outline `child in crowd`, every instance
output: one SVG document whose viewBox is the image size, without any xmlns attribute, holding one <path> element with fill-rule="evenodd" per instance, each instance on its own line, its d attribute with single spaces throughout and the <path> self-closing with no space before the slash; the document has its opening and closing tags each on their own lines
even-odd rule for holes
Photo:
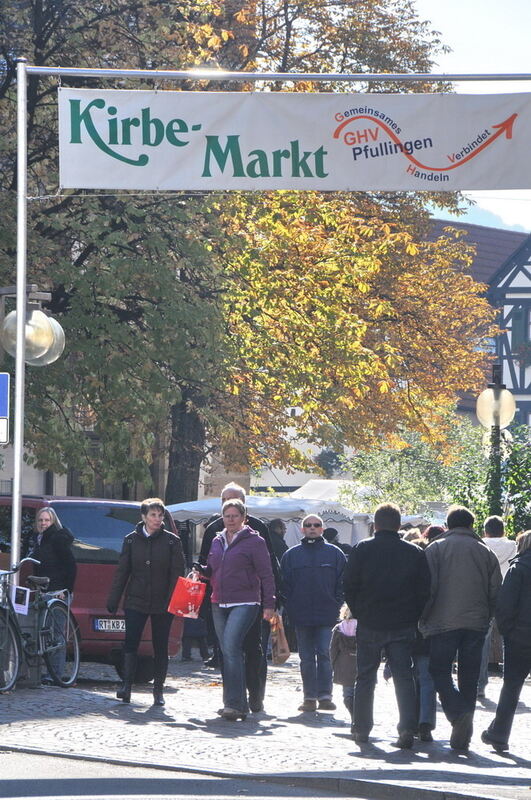
<svg viewBox="0 0 531 800">
<path fill-rule="evenodd" d="M 333 682 L 343 686 L 343 700 L 352 720 L 353 714 L 355 683 L 357 675 L 357 653 L 356 634 L 357 620 L 353 618 L 350 610 L 347 604 L 343 604 L 340 613 L 340 622 L 333 628 L 330 646 L 330 654 L 333 672 Z"/>
</svg>

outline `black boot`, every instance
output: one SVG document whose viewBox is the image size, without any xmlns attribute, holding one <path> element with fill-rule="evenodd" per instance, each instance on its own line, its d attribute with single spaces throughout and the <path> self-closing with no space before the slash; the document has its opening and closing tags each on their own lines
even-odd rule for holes
<svg viewBox="0 0 531 800">
<path fill-rule="evenodd" d="M 137 661 L 137 657 L 136 653 L 125 653 L 123 659 L 123 680 L 122 684 L 118 690 L 116 695 L 117 699 L 121 699 L 125 703 L 130 703 L 132 685 L 133 685 Z"/>
<path fill-rule="evenodd" d="M 158 706 L 164 706 L 165 702 L 163 694 L 164 684 L 167 672 L 168 660 L 167 658 L 160 658 L 155 657 L 154 670 L 154 679 L 153 694 L 154 700 L 153 705 Z"/>
<path fill-rule="evenodd" d="M 154 685 L 153 691 L 153 695 L 154 699 L 153 704 L 155 706 L 164 706 L 165 702 L 163 694 L 163 685 Z"/>
</svg>

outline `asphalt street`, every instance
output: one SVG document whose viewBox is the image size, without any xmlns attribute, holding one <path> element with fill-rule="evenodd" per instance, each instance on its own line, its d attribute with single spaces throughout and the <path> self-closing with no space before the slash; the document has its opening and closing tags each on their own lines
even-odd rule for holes
<svg viewBox="0 0 531 800">
<path fill-rule="evenodd" d="M 290 785 L 271 784 L 265 779 L 259 781 L 203 776 L 193 776 L 183 773 L 145 768 L 94 763 L 90 761 L 65 759 L 51 756 L 38 756 L 22 753 L 1 752 L 0 757 L 0 798 L 31 798 L 35 800 L 71 800 L 77 798 L 128 800 L 188 800 L 195 798 L 213 800 L 225 800 L 239 798 L 250 800 L 297 798 L 313 798 L 317 800 L 338 796 L 330 793 L 315 794 L 314 790 Z"/>
</svg>

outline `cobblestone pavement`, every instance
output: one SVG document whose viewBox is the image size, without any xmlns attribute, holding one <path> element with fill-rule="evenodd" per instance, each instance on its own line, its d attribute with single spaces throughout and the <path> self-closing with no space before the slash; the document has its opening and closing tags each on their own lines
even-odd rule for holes
<svg viewBox="0 0 531 800">
<path fill-rule="evenodd" d="M 164 709 L 152 707 L 150 687 L 136 687 L 130 706 L 115 700 L 115 673 L 111 668 L 83 663 L 77 686 L 66 690 L 58 687 L 24 688 L 0 696 L 1 746 L 9 748 L 181 769 L 207 773 L 269 776 L 269 780 L 285 780 L 288 775 L 308 785 L 310 778 L 315 788 L 333 789 L 342 794 L 359 794 L 373 797 L 414 798 L 421 796 L 442 800 L 456 795 L 483 798 L 531 799 L 531 682 L 526 682 L 513 729 L 510 754 L 498 755 L 480 741 L 479 734 L 491 720 L 501 685 L 500 677 L 491 677 L 485 700 L 478 701 L 471 749 L 468 754 L 454 753 L 449 747 L 450 726 L 439 709 L 434 744 L 417 743 L 411 752 L 393 748 L 397 715 L 393 687 L 380 676 L 376 692 L 375 724 L 370 744 L 358 746 L 352 741 L 347 713 L 342 706 L 340 689 L 336 687 L 337 712 L 299 713 L 297 707 L 302 700 L 297 656 L 293 654 L 288 664 L 269 668 L 266 710 L 235 723 L 226 722 L 215 714 L 221 703 L 220 673 L 204 668 L 201 661 L 181 662 L 179 657 L 171 662 Z"/>
</svg>

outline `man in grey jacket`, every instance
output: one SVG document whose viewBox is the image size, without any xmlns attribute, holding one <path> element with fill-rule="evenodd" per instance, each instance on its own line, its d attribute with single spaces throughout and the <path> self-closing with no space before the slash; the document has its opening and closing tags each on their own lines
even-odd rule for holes
<svg viewBox="0 0 531 800">
<path fill-rule="evenodd" d="M 452 725 L 451 748 L 458 750 L 468 750 L 473 728 L 473 720 L 483 644 L 494 610 L 497 594 L 502 581 L 498 559 L 473 530 L 475 518 L 469 510 L 460 506 L 454 506 L 449 509 L 447 520 L 448 532 L 432 543 L 426 551 L 431 577 L 431 594 L 419 623 L 420 632 L 430 640 L 430 670 L 445 714 Z M 457 658 L 457 687 L 452 679 L 452 664 Z"/>
</svg>

